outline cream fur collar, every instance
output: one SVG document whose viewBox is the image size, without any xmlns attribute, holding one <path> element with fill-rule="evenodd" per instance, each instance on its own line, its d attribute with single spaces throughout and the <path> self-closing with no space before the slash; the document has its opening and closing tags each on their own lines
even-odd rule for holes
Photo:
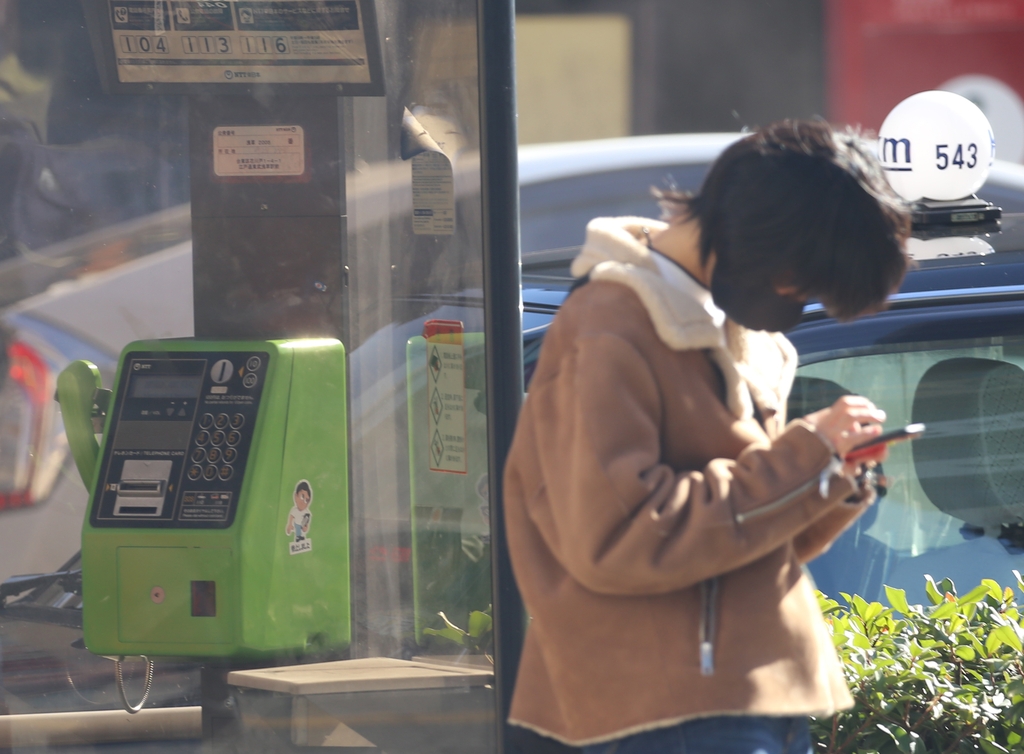
<svg viewBox="0 0 1024 754">
<path fill-rule="evenodd" d="M 797 354 L 790 342 L 781 334 L 749 330 L 727 319 L 714 304 L 709 291 L 646 247 L 641 229 L 662 230 L 666 223 L 640 218 L 597 218 L 588 224 L 585 244 L 570 268 L 574 276 L 620 283 L 632 289 L 647 309 L 659 338 L 672 350 L 707 350 L 722 372 L 726 385 L 726 403 L 731 412 L 739 418 L 753 417 L 753 400 L 763 412 L 772 413 L 780 424 L 785 422 L 786 403 L 797 366 Z"/>
</svg>

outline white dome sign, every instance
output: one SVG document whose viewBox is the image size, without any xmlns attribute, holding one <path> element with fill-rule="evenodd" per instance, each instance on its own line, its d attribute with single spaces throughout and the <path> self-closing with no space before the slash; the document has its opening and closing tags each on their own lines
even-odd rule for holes
<svg viewBox="0 0 1024 754">
<path fill-rule="evenodd" d="M 963 96 L 943 91 L 928 91 L 913 95 L 896 106 L 885 119 L 879 133 L 878 154 L 882 167 L 895 191 L 908 201 L 924 199 L 947 201 L 965 198 L 975 193 L 984 183 L 995 155 L 995 144 L 990 124 L 979 108 Z"/>
</svg>

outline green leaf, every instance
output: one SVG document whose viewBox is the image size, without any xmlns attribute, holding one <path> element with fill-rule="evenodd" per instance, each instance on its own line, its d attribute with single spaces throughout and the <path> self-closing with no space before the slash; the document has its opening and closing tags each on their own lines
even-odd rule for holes
<svg viewBox="0 0 1024 754">
<path fill-rule="evenodd" d="M 958 598 L 958 605 L 963 606 L 976 603 L 982 600 L 991 594 L 990 588 L 984 583 L 976 587 L 962 597 Z"/>
<path fill-rule="evenodd" d="M 927 596 L 933 605 L 937 605 L 943 602 L 943 596 L 938 589 L 933 578 L 929 575 L 925 575 L 925 588 Z"/>
<path fill-rule="evenodd" d="M 989 593 L 996 601 L 1001 603 L 1003 600 L 1002 596 L 1003 592 L 1001 585 L 992 579 L 982 579 L 981 584 L 989 589 Z"/>
<path fill-rule="evenodd" d="M 1020 653 L 1024 647 L 1016 631 L 1010 626 L 1002 626 L 995 628 L 989 635 L 989 639 L 985 642 L 988 647 L 988 641 L 991 641 L 993 636 L 998 636 L 1000 644 L 1005 644 Z"/>
<path fill-rule="evenodd" d="M 957 592 L 953 581 L 947 577 L 942 579 L 937 585 L 939 591 L 945 594 L 950 594 L 956 599 Z"/>
<path fill-rule="evenodd" d="M 880 602 L 872 602 L 866 606 L 863 615 L 863 617 L 866 622 L 871 621 L 875 619 L 882 614 L 885 608 Z"/>
<path fill-rule="evenodd" d="M 898 740 L 895 726 L 890 724 L 877 723 L 876 728 L 886 734 L 893 742 L 898 744 Z"/>
<path fill-rule="evenodd" d="M 447 628 L 455 631 L 463 635 L 466 635 L 466 632 L 451 622 L 447 617 L 444 612 L 437 612 L 438 616 L 443 620 L 447 627 Z"/>
<path fill-rule="evenodd" d="M 992 656 L 1004 643 L 1002 636 L 999 634 L 998 629 L 991 632 L 986 639 L 985 644 L 985 648 L 987 656 Z"/>
<path fill-rule="evenodd" d="M 862 633 L 857 632 L 853 634 L 850 640 L 854 646 L 863 649 L 870 649 L 872 645 L 869 639 Z"/>
<path fill-rule="evenodd" d="M 840 607 L 839 603 L 819 591 L 817 593 L 819 606 L 823 614 L 827 615 L 841 608 Z"/>
<path fill-rule="evenodd" d="M 975 660 L 977 656 L 976 650 L 969 646 L 963 645 L 955 648 L 954 653 L 961 659 L 969 662 Z"/>
<path fill-rule="evenodd" d="M 853 595 L 851 608 L 855 614 L 863 619 L 868 609 L 868 603 L 863 598 L 858 595 Z"/>
<path fill-rule="evenodd" d="M 896 610 L 903 614 L 908 616 L 911 614 L 909 605 L 907 601 L 905 590 L 895 588 L 888 586 L 884 586 L 886 595 L 890 605 Z"/>
<path fill-rule="evenodd" d="M 1024 594 L 1024 579 L 1019 571 L 1015 570 L 1011 570 L 1015 578 L 1018 587 Z"/>
<path fill-rule="evenodd" d="M 913 731 L 905 731 L 901 729 L 897 734 L 900 740 L 898 745 L 901 752 L 906 752 L 906 754 L 924 754 L 924 749 L 919 734 Z M 899 735 L 901 733 L 904 735 Z"/>
<path fill-rule="evenodd" d="M 479 638 L 485 633 L 492 630 L 493 620 L 491 616 L 484 612 L 478 611 L 472 611 L 469 617 L 469 635 L 474 638 Z"/>
<path fill-rule="evenodd" d="M 955 602 L 944 602 L 934 609 L 930 615 L 933 620 L 940 620 L 945 619 L 957 614 L 958 610 L 958 604 Z"/>
<path fill-rule="evenodd" d="M 984 739 L 979 739 L 978 743 L 986 754 L 1009 754 L 1009 750 L 1005 748 L 993 741 Z"/>
</svg>

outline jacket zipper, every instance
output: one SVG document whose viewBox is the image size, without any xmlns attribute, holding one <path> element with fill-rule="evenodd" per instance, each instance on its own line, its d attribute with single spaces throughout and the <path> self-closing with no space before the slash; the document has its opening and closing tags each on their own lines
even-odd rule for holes
<svg viewBox="0 0 1024 754">
<path fill-rule="evenodd" d="M 842 467 L 842 461 L 833 455 L 832 461 L 820 472 L 817 478 L 813 478 L 787 494 L 771 502 L 747 512 L 737 513 L 734 517 L 737 524 L 742 524 L 747 521 L 772 512 L 779 509 L 817 485 L 820 496 L 824 499 L 829 495 L 829 483 L 832 475 L 838 472 Z"/>
<path fill-rule="evenodd" d="M 715 577 L 701 583 L 701 593 L 702 611 L 699 635 L 700 665 L 702 676 L 714 675 L 714 638 L 716 631 L 716 616 L 719 579 Z"/>
</svg>

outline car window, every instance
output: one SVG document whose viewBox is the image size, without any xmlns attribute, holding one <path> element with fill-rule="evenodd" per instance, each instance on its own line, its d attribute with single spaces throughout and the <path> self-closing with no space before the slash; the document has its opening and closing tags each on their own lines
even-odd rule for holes
<svg viewBox="0 0 1024 754">
<path fill-rule="evenodd" d="M 799 369 L 790 400 L 790 415 L 796 418 L 829 405 L 845 393 L 867 395 L 888 413 L 887 429 L 924 421 L 927 433 L 916 442 L 895 444 L 882 468 L 888 492 L 810 568 L 819 588 L 827 594 L 856 593 L 868 599 L 880 598 L 884 584 L 905 589 L 912 601 L 924 601 L 924 574 L 970 587 L 985 577 L 1012 583 L 1012 570 L 1024 567 L 1024 338 L 1004 338 L 953 348 L 935 348 L 926 343 L 902 344 L 896 353 L 871 353 L 806 364 Z"/>
<path fill-rule="evenodd" d="M 624 216 L 659 217 L 660 211 L 651 192 L 652 187 L 663 188 L 674 187 L 689 191 L 698 190 L 709 165 L 682 164 L 639 168 L 581 175 L 521 186 L 520 191 L 521 213 L 521 248 L 524 253 L 575 246 L 583 244 L 586 224 L 595 217 L 610 216 Z"/>
</svg>

